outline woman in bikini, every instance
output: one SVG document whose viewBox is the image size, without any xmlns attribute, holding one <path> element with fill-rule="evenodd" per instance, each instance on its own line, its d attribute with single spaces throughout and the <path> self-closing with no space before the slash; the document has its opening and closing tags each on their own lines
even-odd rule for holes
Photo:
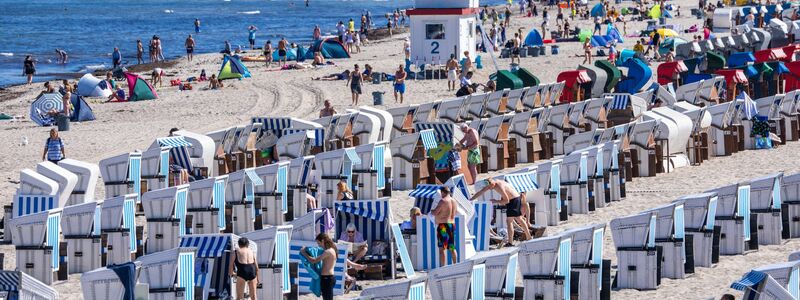
<svg viewBox="0 0 800 300">
<path fill-rule="evenodd" d="M 238 241 L 238 249 L 234 250 L 234 255 L 229 266 L 229 271 L 232 277 L 237 277 L 236 283 L 237 299 L 244 299 L 244 294 L 245 284 L 247 285 L 249 292 L 250 300 L 257 300 L 256 286 L 260 280 L 258 269 L 258 265 L 256 261 L 255 255 L 249 247 L 249 240 L 246 238 L 240 238 Z"/>
</svg>

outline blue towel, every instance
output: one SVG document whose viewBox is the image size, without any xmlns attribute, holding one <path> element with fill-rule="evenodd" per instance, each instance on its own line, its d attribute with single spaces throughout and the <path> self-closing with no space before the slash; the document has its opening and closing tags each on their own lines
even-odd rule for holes
<svg viewBox="0 0 800 300">
<path fill-rule="evenodd" d="M 135 277 L 135 267 L 134 263 L 127 263 L 116 265 L 112 265 L 108 266 L 118 277 L 123 284 L 124 294 L 122 299 L 127 300 L 134 300 Z"/>
<path fill-rule="evenodd" d="M 321 296 L 321 285 L 320 276 L 322 264 L 321 262 L 311 264 L 310 260 L 309 262 L 301 253 L 300 257 L 300 261 L 303 267 L 307 270 L 310 275 L 312 279 L 311 284 L 309 288 L 314 295 L 318 297 Z M 323 253 L 324 249 L 317 247 L 311 248 L 306 248 L 306 252 L 309 256 L 314 257 L 318 257 Z"/>
</svg>

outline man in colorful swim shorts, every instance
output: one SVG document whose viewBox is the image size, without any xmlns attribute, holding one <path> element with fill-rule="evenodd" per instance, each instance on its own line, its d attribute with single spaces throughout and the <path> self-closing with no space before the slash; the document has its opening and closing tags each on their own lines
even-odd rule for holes
<svg viewBox="0 0 800 300">
<path fill-rule="evenodd" d="M 457 262 L 457 256 L 454 237 L 454 227 L 456 208 L 457 207 L 455 201 L 450 195 L 450 190 L 447 186 L 440 189 L 441 199 L 435 209 L 431 211 L 434 216 L 437 226 L 436 234 L 437 238 L 437 244 L 439 248 L 439 260 L 441 266 L 447 265 L 447 261 L 445 259 L 445 252 L 449 250 L 453 262 Z"/>
</svg>

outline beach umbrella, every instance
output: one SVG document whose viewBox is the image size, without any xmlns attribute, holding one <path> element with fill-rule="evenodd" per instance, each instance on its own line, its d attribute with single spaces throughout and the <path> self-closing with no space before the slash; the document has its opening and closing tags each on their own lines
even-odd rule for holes
<svg viewBox="0 0 800 300">
<path fill-rule="evenodd" d="M 660 45 L 658 51 L 660 55 L 664 55 L 670 51 L 671 50 L 675 51 L 676 47 L 679 45 L 687 43 L 687 41 L 681 38 L 677 37 L 669 37 L 664 40 Z"/>
<path fill-rule="evenodd" d="M 54 124 L 55 122 L 54 118 L 47 113 L 53 111 L 63 111 L 64 108 L 62 100 L 63 96 L 59 93 L 51 93 L 45 94 L 43 93 L 38 96 L 36 100 L 33 101 L 30 108 L 30 116 L 31 120 L 41 126 L 48 126 Z"/>
<path fill-rule="evenodd" d="M 592 35 L 592 31 L 588 29 L 582 29 L 579 34 L 578 36 L 579 40 L 581 43 L 585 42 L 586 39 L 590 39 Z"/>
<path fill-rule="evenodd" d="M 663 38 L 672 37 L 678 37 L 679 35 L 677 32 L 671 29 L 667 28 L 659 28 L 661 29 L 657 29 L 657 31 L 660 35 L 663 40 Z"/>
</svg>

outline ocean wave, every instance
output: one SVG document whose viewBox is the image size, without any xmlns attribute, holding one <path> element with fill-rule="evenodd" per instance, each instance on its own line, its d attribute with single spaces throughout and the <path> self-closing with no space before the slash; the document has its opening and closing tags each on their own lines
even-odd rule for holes
<svg viewBox="0 0 800 300">
<path fill-rule="evenodd" d="M 81 73 L 92 72 L 97 71 L 95 70 L 107 69 L 108 67 L 107 65 L 103 64 L 100 64 L 96 65 L 87 65 L 83 67 L 80 71 Z"/>
<path fill-rule="evenodd" d="M 253 15 L 262 13 L 259 11 L 261 10 L 257 10 L 255 11 L 251 11 L 237 12 L 240 14 Z"/>
<path fill-rule="evenodd" d="M 8 52 L 0 52 L 0 56 L 8 56 L 6 57 L 14 56 L 14 53 Z"/>
<path fill-rule="evenodd" d="M 164 14 L 165 13 L 169 14 L 174 13 L 174 10 L 164 10 Z"/>
</svg>

